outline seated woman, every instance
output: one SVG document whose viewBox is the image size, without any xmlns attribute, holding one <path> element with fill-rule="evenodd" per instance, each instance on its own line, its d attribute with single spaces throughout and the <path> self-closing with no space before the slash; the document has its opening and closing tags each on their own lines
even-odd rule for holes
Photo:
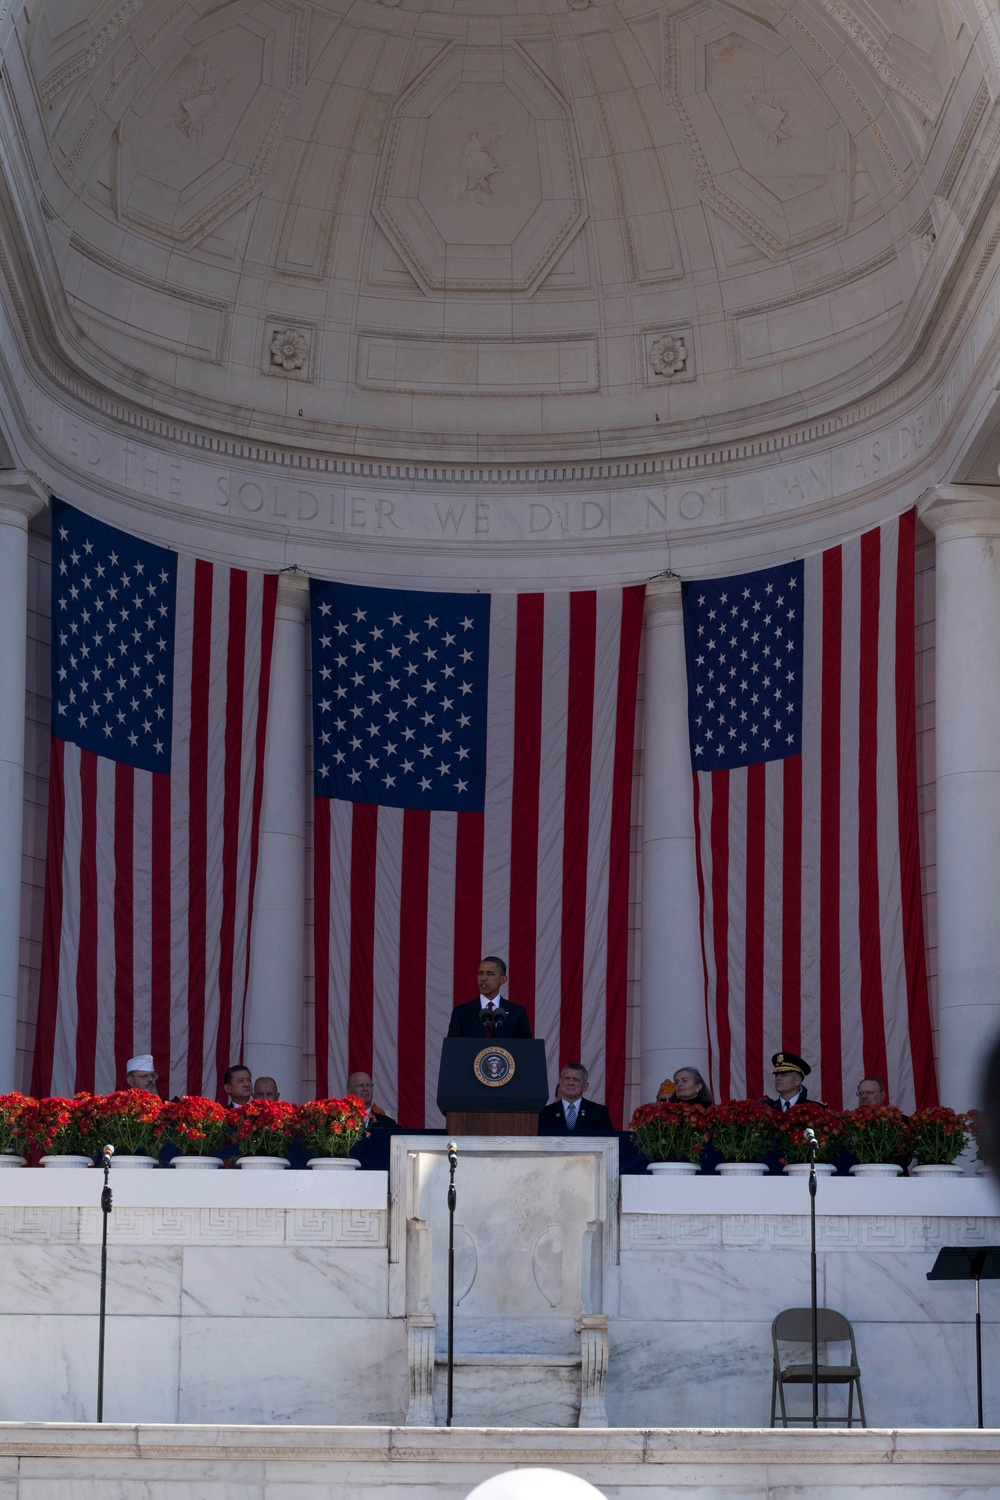
<svg viewBox="0 0 1000 1500">
<path fill-rule="evenodd" d="M 700 1072 L 692 1067 L 683 1067 L 674 1072 L 674 1091 L 671 1102 L 686 1104 L 712 1105 L 714 1100 Z"/>
</svg>

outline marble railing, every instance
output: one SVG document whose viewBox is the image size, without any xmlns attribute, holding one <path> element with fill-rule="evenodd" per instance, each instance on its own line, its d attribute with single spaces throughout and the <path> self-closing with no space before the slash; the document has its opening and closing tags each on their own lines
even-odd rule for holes
<svg viewBox="0 0 1000 1500">
<path fill-rule="evenodd" d="M 459 1153 L 456 1421 L 567 1425 L 606 1418 L 612 1426 L 759 1426 L 769 1419 L 771 1318 L 782 1308 L 809 1302 L 809 1199 L 803 1180 L 618 1177 L 614 1142 L 466 1142 Z M 113 1171 L 114 1209 L 110 1218 L 106 1414 L 110 1421 L 368 1423 L 442 1420 L 446 1266 L 445 1166 L 425 1137 L 397 1137 L 391 1173 Z M 869 1423 L 875 1426 L 971 1426 L 976 1412 L 972 1286 L 925 1279 L 941 1246 L 1000 1244 L 1000 1192 L 993 1181 L 966 1177 L 942 1182 L 821 1180 L 817 1200 L 820 1301 L 845 1313 L 855 1326 Z M 91 1421 L 95 1407 L 101 1172 L 24 1169 L 0 1173 L 0 1306 L 6 1358 L 0 1362 L 0 1420 Z M 1000 1364 L 1000 1283 L 982 1284 L 985 1369 Z M 987 1379 L 987 1424 L 1000 1420 L 994 1381 Z"/>
</svg>

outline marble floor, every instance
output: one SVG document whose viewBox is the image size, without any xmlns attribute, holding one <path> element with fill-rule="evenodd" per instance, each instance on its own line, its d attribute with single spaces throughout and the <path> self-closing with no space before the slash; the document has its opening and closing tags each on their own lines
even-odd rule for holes
<svg viewBox="0 0 1000 1500">
<path fill-rule="evenodd" d="M 601 1432 L 558 1429 L 271 1426 L 36 1424 L 1 1423 L 0 1428 L 0 1497 L 4 1500 L 462 1500 L 484 1479 L 514 1467 L 546 1467 L 578 1474 L 610 1500 L 649 1500 L 674 1493 L 688 1500 L 795 1500 L 808 1494 L 809 1500 L 940 1500 L 995 1500 L 1000 1493 L 1000 1431 L 898 1430 L 773 1432 L 765 1429 L 620 1429 Z"/>
</svg>

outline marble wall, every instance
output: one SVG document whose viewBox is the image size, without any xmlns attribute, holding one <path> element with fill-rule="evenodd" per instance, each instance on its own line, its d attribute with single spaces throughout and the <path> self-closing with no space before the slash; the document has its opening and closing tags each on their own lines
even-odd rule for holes
<svg viewBox="0 0 1000 1500">
<path fill-rule="evenodd" d="M 776 1311 L 809 1302 L 809 1218 L 803 1181 L 623 1178 L 621 1199 L 610 1151 L 582 1152 L 577 1142 L 524 1142 L 509 1167 L 521 1180 L 499 1207 L 485 1142 L 463 1143 L 457 1237 L 460 1304 L 456 1344 L 455 1424 L 570 1427 L 600 1420 L 599 1404 L 580 1417 L 581 1393 L 603 1403 L 611 1428 L 764 1426 L 770 1417 L 770 1323 Z M 391 1193 L 387 1174 L 116 1173 L 110 1225 L 105 1415 L 113 1423 L 442 1424 L 447 1216 L 421 1193 L 440 1185 L 427 1138 L 397 1138 Z M 821 1182 L 818 1235 L 819 1296 L 854 1322 L 869 1424 L 876 1428 L 975 1426 L 974 1295 L 970 1284 L 925 1280 L 940 1247 L 1000 1243 L 1000 1198 L 990 1181 Z M 100 1249 L 100 1174 L 28 1169 L 0 1174 L 0 1422 L 90 1422 L 95 1416 Z M 983 1283 L 986 1424 L 1000 1422 L 1000 1395 L 991 1374 L 1000 1358 L 1000 1288 Z M 432 1390 L 421 1413 L 414 1408 L 414 1369 L 421 1358 Z M 476 1274 L 467 1290 L 473 1240 Z"/>
</svg>

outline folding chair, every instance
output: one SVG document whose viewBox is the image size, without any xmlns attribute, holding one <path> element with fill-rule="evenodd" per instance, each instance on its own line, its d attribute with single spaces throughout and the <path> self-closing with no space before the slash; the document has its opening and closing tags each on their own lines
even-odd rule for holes
<svg viewBox="0 0 1000 1500">
<path fill-rule="evenodd" d="M 772 1322 L 773 1366 L 770 1426 L 775 1428 L 776 1400 L 780 1399 L 782 1425 L 786 1427 L 795 1422 L 811 1424 L 813 1417 L 788 1417 L 784 1394 L 786 1385 L 812 1386 L 811 1344 L 812 1338 L 812 1314 L 810 1308 L 791 1308 L 780 1312 Z M 819 1385 L 846 1384 L 850 1387 L 846 1426 L 852 1427 L 854 1390 L 856 1386 L 861 1427 L 867 1427 L 853 1329 L 848 1319 L 835 1310 L 820 1307 L 817 1314 L 817 1336 L 819 1346 L 818 1381 Z M 831 1343 L 850 1343 L 850 1363 L 829 1363 L 826 1346 Z M 795 1344 L 797 1358 L 801 1361 L 802 1346 L 806 1346 L 807 1354 L 806 1362 L 782 1363 L 781 1344 Z M 821 1423 L 840 1422 L 843 1417 L 819 1417 Z"/>
</svg>

